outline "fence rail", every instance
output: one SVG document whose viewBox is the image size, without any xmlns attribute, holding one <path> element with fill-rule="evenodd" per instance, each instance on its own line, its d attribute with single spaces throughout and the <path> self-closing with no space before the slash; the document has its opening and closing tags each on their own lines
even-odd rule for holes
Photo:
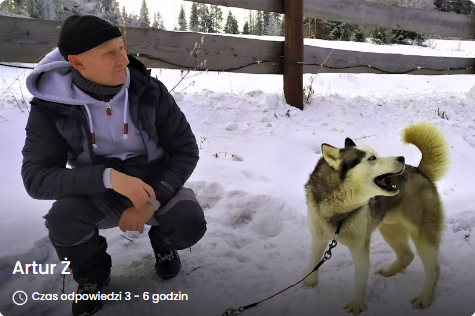
<svg viewBox="0 0 475 316">
<path fill-rule="evenodd" d="M 198 69 L 213 71 L 226 71 L 256 74 L 283 74 L 284 50 L 284 42 L 244 38 L 244 37 L 203 34 L 191 32 L 176 32 L 153 29 L 127 28 L 128 51 L 133 54 L 138 54 L 147 67 L 176 69 L 195 68 L 202 62 L 207 63 Z M 379 53 L 373 53 L 326 48 L 304 45 L 303 72 L 308 73 L 375 73 L 402 73 L 414 70 L 411 74 L 420 75 L 473 74 L 474 58 L 437 57 Z M 38 62 L 47 53 L 55 47 L 62 22 L 8 17 L 0 17 L 0 62 Z M 195 56 L 189 56 L 196 42 L 200 42 L 204 35 L 204 43 Z M 325 62 L 325 67 L 319 66 Z"/>
</svg>

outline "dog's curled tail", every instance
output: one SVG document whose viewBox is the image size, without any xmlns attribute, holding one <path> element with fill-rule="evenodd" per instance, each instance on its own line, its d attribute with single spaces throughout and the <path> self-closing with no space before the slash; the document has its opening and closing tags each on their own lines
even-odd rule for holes
<svg viewBox="0 0 475 316">
<path fill-rule="evenodd" d="M 419 148 L 422 154 L 422 158 L 418 167 L 432 182 L 436 182 L 442 178 L 448 169 L 448 152 L 445 141 L 440 131 L 433 125 L 426 122 L 419 122 L 404 129 L 402 136 L 402 141 L 407 144 L 412 144 Z"/>
</svg>

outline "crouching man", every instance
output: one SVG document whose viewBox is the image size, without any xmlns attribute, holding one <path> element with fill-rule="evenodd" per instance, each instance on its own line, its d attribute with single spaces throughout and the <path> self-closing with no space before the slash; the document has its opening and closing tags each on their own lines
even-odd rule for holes
<svg viewBox="0 0 475 316">
<path fill-rule="evenodd" d="M 33 199 L 56 200 L 45 217 L 50 239 L 60 260 L 68 258 L 74 279 L 79 285 L 77 293 L 96 293 L 110 282 L 111 258 L 107 251 L 106 239 L 98 234 L 100 230 L 119 226 L 122 231 L 136 231 L 143 233 L 145 224 L 152 225 L 148 233 L 156 260 L 155 269 L 158 276 L 164 279 L 172 278 L 180 272 L 181 264 L 177 251 L 193 246 L 203 237 L 207 228 L 204 214 L 191 189 L 182 187 L 194 170 L 199 159 L 196 139 L 184 115 L 162 82 L 152 77 L 143 64 L 126 53 L 120 29 L 95 16 L 72 16 L 66 20 L 59 35 L 58 48 L 47 55 L 27 77 L 27 87 L 33 98 L 27 125 L 21 174 L 27 191 Z M 73 315 L 92 315 L 101 308 L 100 299 L 73 303 Z"/>
</svg>

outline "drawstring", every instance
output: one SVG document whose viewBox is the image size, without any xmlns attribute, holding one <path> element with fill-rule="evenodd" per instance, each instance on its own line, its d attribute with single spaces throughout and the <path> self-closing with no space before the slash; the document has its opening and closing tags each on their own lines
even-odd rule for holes
<svg viewBox="0 0 475 316">
<path fill-rule="evenodd" d="M 123 139 L 127 139 L 128 137 L 128 124 L 127 120 L 128 102 L 128 90 L 129 89 L 125 88 L 125 92 L 124 113 L 124 122 L 123 135 Z M 98 147 L 96 143 L 94 130 L 93 129 L 92 117 L 89 109 L 87 105 L 84 105 L 89 119 L 89 124 L 91 133 L 92 145 L 95 149 Z M 108 115 L 113 114 L 110 112 L 108 112 Z M 110 111 L 109 108 L 108 111 Z"/>
<path fill-rule="evenodd" d="M 97 145 L 95 141 L 95 134 L 93 130 L 93 127 L 92 118 L 91 114 L 87 105 L 84 105 L 87 113 L 88 115 L 90 128 L 91 134 L 92 144 L 93 148 L 97 148 Z"/>
<path fill-rule="evenodd" d="M 128 127 L 127 118 L 128 100 L 128 90 L 129 89 L 125 88 L 125 96 L 124 113 L 124 124 L 123 139 L 127 139 L 128 137 Z"/>
</svg>

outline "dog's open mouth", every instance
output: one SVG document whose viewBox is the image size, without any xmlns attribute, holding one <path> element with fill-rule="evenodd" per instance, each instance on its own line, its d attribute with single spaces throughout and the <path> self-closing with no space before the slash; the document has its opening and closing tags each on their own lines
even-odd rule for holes
<svg viewBox="0 0 475 316">
<path fill-rule="evenodd" d="M 394 192 L 398 191 L 397 185 L 394 182 L 391 178 L 402 173 L 404 169 L 397 173 L 387 173 L 379 176 L 374 179 L 374 183 L 379 187 L 384 190 L 390 192 Z"/>
</svg>

